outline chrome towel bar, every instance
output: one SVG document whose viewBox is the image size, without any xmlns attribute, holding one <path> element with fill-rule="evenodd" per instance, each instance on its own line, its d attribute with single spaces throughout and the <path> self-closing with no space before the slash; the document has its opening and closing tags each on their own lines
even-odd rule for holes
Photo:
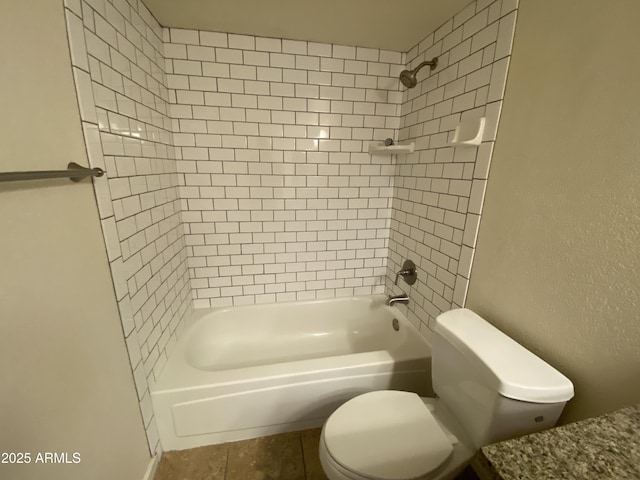
<svg viewBox="0 0 640 480">
<path fill-rule="evenodd" d="M 83 178 L 89 176 L 96 177 L 100 177 L 104 175 L 105 171 L 100 168 L 86 168 L 74 162 L 70 162 L 67 167 L 67 170 L 32 171 L 18 172 L 10 172 L 0 173 L 0 182 L 32 180 L 56 178 L 70 178 L 71 181 L 78 182 Z"/>
</svg>

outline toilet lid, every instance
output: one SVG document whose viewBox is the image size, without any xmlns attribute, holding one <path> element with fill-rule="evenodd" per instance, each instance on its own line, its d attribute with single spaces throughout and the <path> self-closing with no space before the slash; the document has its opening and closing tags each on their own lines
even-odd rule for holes
<svg viewBox="0 0 640 480">
<path fill-rule="evenodd" d="M 443 463 L 449 456 L 453 449 L 452 444 L 420 397 L 414 393 L 397 391 L 376 391 L 355 397 L 338 408 L 328 419 L 324 428 L 324 436 L 327 449 L 335 461 L 347 469 L 374 479 L 403 480 L 416 479 L 429 473 Z"/>
</svg>

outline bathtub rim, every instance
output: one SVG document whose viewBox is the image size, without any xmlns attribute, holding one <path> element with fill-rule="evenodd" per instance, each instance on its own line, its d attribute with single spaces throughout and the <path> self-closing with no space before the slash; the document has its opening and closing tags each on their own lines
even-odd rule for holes
<svg viewBox="0 0 640 480">
<path fill-rule="evenodd" d="M 425 357 L 425 349 L 430 357 L 431 344 L 397 307 L 384 305 L 387 296 L 380 294 L 372 295 L 343 297 L 327 299 L 320 299 L 229 307 L 222 307 L 194 310 L 156 382 L 150 386 L 151 395 L 179 391 L 197 390 L 215 385 L 234 385 L 253 382 L 257 378 L 276 381 L 283 378 L 294 377 L 303 382 L 305 376 L 322 377 L 323 372 L 346 371 L 366 365 L 378 365 L 383 372 L 386 368 L 393 369 L 398 363 L 405 363 L 409 368 L 412 362 L 418 362 Z M 242 367 L 225 370 L 202 370 L 192 366 L 186 359 L 186 350 L 190 331 L 196 323 L 208 315 L 223 313 L 231 309 L 255 310 L 266 307 L 276 308 L 290 304 L 316 304 L 321 303 L 346 302 L 364 299 L 386 310 L 399 320 L 401 326 L 410 330 L 408 345 L 392 353 L 386 350 L 380 350 L 323 357 L 253 366 Z"/>
</svg>

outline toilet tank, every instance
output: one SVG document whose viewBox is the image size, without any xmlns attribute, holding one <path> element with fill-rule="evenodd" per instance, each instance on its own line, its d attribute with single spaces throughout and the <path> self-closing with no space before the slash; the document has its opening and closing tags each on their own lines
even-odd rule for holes
<svg viewBox="0 0 640 480">
<path fill-rule="evenodd" d="M 555 425 L 566 403 L 575 394 L 570 380 L 544 361 L 468 309 L 456 309 L 441 314 L 436 318 L 432 352 L 432 378 L 434 390 L 445 405 L 457 419 L 476 447 L 546 429 Z"/>
</svg>

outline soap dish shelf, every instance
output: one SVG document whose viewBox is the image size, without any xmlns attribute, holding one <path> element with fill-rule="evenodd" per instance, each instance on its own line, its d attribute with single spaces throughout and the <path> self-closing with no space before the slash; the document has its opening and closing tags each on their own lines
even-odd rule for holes
<svg viewBox="0 0 640 480">
<path fill-rule="evenodd" d="M 457 147 L 478 147 L 482 142 L 485 125 L 485 117 L 480 117 L 478 118 L 464 119 L 456 126 L 453 138 L 448 144 L 448 146 Z"/>
<path fill-rule="evenodd" d="M 412 142 L 405 144 L 384 145 L 384 142 L 373 142 L 369 144 L 369 153 L 373 155 L 389 155 L 402 154 L 413 153 L 415 149 L 415 144 L 416 143 Z"/>
</svg>

